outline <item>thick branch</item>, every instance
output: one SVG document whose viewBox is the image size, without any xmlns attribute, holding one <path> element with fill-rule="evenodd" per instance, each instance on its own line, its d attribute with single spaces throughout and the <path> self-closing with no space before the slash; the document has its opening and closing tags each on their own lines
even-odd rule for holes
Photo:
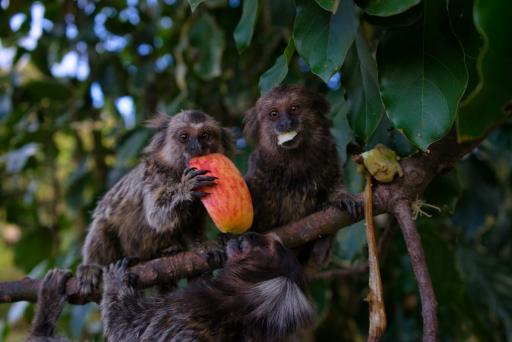
<svg viewBox="0 0 512 342">
<path fill-rule="evenodd" d="M 395 204 L 404 199 L 413 200 L 425 189 L 435 175 L 442 173 L 451 168 L 463 155 L 467 153 L 481 141 L 477 141 L 461 144 L 457 143 L 455 134 L 450 134 L 440 141 L 432 145 L 429 153 L 420 152 L 402 161 L 404 176 L 389 184 L 380 184 L 375 186 L 374 193 L 374 214 L 379 214 L 385 212 L 393 213 Z M 155 284 L 160 281 L 174 279 L 201 273 L 209 270 L 216 265 L 209 265 L 203 257 L 201 251 L 181 253 L 175 256 L 156 259 L 133 267 L 129 270 L 138 275 L 141 287 L 147 287 Z M 323 236 L 334 233 L 339 229 L 352 223 L 349 217 L 346 213 L 334 208 L 327 209 L 310 215 L 300 220 L 274 230 L 288 247 L 295 247 Z M 12 302 L 24 300 L 32 301 L 36 299 L 39 280 L 23 279 L 25 280 L 0 283 L 0 302 Z M 72 278 L 67 285 L 67 292 L 70 296 L 70 303 L 82 303 L 99 299 L 99 294 L 86 298 L 82 298 L 77 295 L 76 279 Z M 223 248 L 220 242 L 218 248 Z"/>
<path fill-rule="evenodd" d="M 437 303 L 432 285 L 431 279 L 421 243 L 421 238 L 416 227 L 415 221 L 413 220 L 409 202 L 404 200 L 397 203 L 395 210 L 395 216 L 402 231 L 410 258 L 412 266 L 418 285 L 422 306 L 423 328 L 423 341 L 428 342 L 437 341 L 437 331 L 438 327 L 437 314 Z"/>
</svg>

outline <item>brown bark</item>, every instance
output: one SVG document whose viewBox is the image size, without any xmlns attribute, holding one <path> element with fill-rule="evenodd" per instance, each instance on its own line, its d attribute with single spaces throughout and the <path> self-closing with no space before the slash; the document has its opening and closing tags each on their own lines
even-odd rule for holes
<svg viewBox="0 0 512 342">
<path fill-rule="evenodd" d="M 420 259 L 423 254 L 419 237 L 404 208 L 421 194 L 435 176 L 446 172 L 452 168 L 454 164 L 481 142 L 481 139 L 458 144 L 454 130 L 445 137 L 431 146 L 428 152 L 419 152 L 401 161 L 404 175 L 391 183 L 375 185 L 373 195 L 374 215 L 386 212 L 397 216 L 411 257 L 420 293 L 424 323 L 425 341 L 435 340 L 437 333 L 436 307 L 434 293 L 428 289 L 430 281 L 426 264 Z M 201 251 L 181 253 L 175 256 L 156 259 L 133 267 L 129 270 L 139 275 L 139 283 L 141 287 L 151 286 L 159 282 L 198 274 L 220 265 L 208 265 Z M 295 247 L 323 236 L 331 234 L 353 222 L 345 212 L 332 208 L 328 208 L 290 224 L 273 230 L 282 240 L 286 246 Z M 35 301 L 40 280 L 22 279 L 24 280 L 0 283 L 0 302 L 11 302 L 23 300 Z M 77 295 L 76 279 L 72 278 L 68 283 L 67 289 L 71 303 L 82 303 L 100 298 L 98 293 L 88 298 L 82 298 Z M 220 242 L 218 248 L 223 248 Z"/>
</svg>

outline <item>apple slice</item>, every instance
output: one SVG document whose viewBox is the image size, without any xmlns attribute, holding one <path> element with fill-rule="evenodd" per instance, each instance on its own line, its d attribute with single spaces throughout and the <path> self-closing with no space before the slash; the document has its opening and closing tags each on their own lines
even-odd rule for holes
<svg viewBox="0 0 512 342">
<path fill-rule="evenodd" d="M 202 202 L 214 223 L 221 232 L 228 233 L 240 234 L 246 231 L 251 227 L 253 220 L 253 208 L 251 196 L 248 187 L 239 171 L 231 160 L 224 155 L 219 153 L 214 153 L 203 156 L 193 157 L 188 166 L 210 171 L 209 175 L 217 177 L 215 186 L 199 189 L 210 194 L 201 199 Z"/>
</svg>

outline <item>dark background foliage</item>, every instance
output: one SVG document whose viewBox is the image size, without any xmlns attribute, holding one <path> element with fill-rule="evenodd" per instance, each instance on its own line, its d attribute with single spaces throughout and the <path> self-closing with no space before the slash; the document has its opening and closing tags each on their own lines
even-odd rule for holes
<svg viewBox="0 0 512 342">
<path fill-rule="evenodd" d="M 405 156 L 441 138 L 455 123 L 461 140 L 477 137 L 505 117 L 503 106 L 511 99 L 512 49 L 507 28 L 512 7 L 507 1 L 431 0 L 358 1 L 346 0 L 244 0 L 197 0 L 27 1 L 1 0 L 0 5 L 0 281 L 18 279 L 25 275 L 41 278 L 49 267 L 74 268 L 80 261 L 80 249 L 95 201 L 133 165 L 152 132 L 142 124 L 158 111 L 171 114 L 186 108 L 201 108 L 238 133 L 237 144 L 241 151 L 233 158 L 243 172 L 250 148 L 240 134 L 244 111 L 254 103 L 260 93 L 281 82 L 303 84 L 326 95 L 332 106 L 333 129 L 346 170 L 346 182 L 352 191 L 360 192 L 363 183 L 346 151 L 361 151 L 383 142 Z M 512 341 L 512 229 L 512 122 L 508 119 L 450 173 L 435 180 L 425 194 L 424 200 L 441 208 L 441 213 L 425 208 L 433 217 L 420 217 L 418 223 L 439 305 L 441 340 Z M 317 327 L 309 339 L 356 341 L 364 340 L 367 332 L 367 274 L 361 271 L 350 276 L 315 280 L 310 287 L 318 312 Z M 416 286 L 402 237 L 394 234 L 381 263 L 389 325 L 384 341 L 415 341 L 421 336 L 420 308 Z M 74 339 L 99 339 L 101 329 L 97 304 L 67 306 L 58 331 Z M 364 230 L 361 223 L 339 231 L 331 268 L 350 268 L 364 263 L 367 258 Z M 33 305 L 23 302 L 0 305 L 0 339 L 22 340 L 33 313 Z M 385 217 L 377 225 L 387 225 Z"/>
</svg>

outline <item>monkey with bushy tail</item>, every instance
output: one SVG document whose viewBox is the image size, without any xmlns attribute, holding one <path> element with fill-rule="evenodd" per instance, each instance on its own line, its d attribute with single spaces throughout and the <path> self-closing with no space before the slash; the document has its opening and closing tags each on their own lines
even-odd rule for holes
<svg viewBox="0 0 512 342">
<path fill-rule="evenodd" d="M 109 266 L 103 273 L 104 290 L 101 304 L 105 338 L 109 341 L 115 342 L 156 341 L 245 341 L 257 342 L 269 341 L 278 342 L 295 335 L 310 327 L 313 321 L 314 312 L 305 290 L 306 283 L 302 270 L 293 253 L 283 246 L 276 234 L 261 235 L 251 232 L 228 241 L 226 249 L 227 261 L 217 277 L 206 277 L 192 283 L 185 288 L 156 297 L 147 297 L 133 286 L 136 282 L 136 277 L 127 272 L 127 259 Z M 218 258 L 218 253 L 210 256 Z"/>
</svg>

